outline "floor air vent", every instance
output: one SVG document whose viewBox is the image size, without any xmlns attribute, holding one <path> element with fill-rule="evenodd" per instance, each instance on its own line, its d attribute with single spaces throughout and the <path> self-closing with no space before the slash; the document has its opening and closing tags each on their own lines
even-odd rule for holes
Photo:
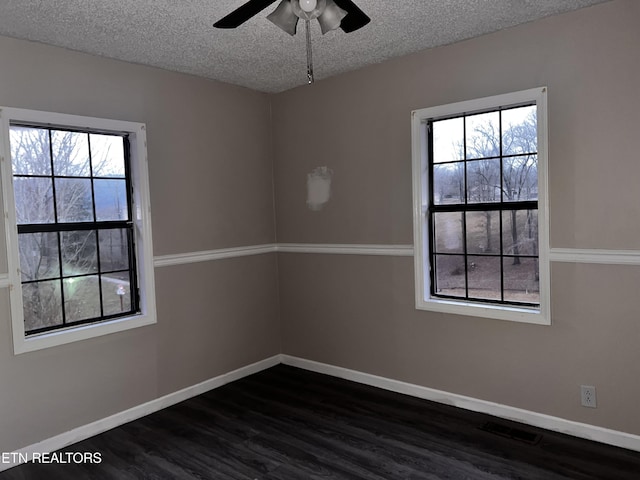
<svg viewBox="0 0 640 480">
<path fill-rule="evenodd" d="M 531 445 L 535 445 L 542 439 L 542 435 L 529 432 L 516 428 L 510 427 L 506 425 L 493 422 L 488 422 L 479 428 L 482 430 L 496 435 L 526 443 Z"/>
</svg>

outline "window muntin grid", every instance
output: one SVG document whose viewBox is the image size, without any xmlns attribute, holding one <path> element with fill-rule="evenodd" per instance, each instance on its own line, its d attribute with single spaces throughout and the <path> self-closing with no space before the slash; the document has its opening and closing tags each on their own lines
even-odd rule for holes
<svg viewBox="0 0 640 480">
<path fill-rule="evenodd" d="M 427 121 L 429 185 L 429 201 L 427 215 L 429 237 L 430 287 L 432 297 L 520 306 L 539 306 L 539 271 L 537 173 L 537 123 L 535 102 L 523 104 Z"/>
<path fill-rule="evenodd" d="M 25 324 L 25 334 L 29 335 L 126 316 L 139 312 L 131 202 L 131 186 L 129 144 L 127 135 L 123 133 L 81 130 L 15 123 L 10 125 L 10 140 Z"/>
</svg>

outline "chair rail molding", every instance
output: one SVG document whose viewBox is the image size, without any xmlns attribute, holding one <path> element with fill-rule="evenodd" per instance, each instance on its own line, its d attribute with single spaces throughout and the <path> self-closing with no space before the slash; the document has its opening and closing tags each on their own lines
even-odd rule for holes
<svg viewBox="0 0 640 480">
<path fill-rule="evenodd" d="M 226 259 L 272 253 L 351 255 L 410 257 L 414 256 L 414 247 L 410 244 L 325 244 L 300 243 L 271 243 L 267 244 L 234 247 L 192 252 L 164 255 L 154 257 L 154 267 L 162 267 Z M 640 250 L 590 249 L 566 248 L 550 248 L 549 253 L 550 262 L 622 265 L 640 265 Z M 9 286 L 7 274 L 0 274 L 0 288 L 5 288 Z"/>
</svg>

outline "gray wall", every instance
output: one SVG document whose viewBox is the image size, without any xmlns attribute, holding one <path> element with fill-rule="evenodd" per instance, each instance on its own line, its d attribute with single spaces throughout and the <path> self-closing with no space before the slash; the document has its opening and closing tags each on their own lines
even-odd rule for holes
<svg viewBox="0 0 640 480">
<path fill-rule="evenodd" d="M 620 0 L 527 24 L 464 42 L 411 55 L 277 95 L 273 98 L 277 233 L 279 242 L 394 244 L 412 244 L 412 217 L 410 112 L 415 109 L 542 86 L 549 86 L 550 235 L 552 248 L 640 249 L 640 206 L 637 184 L 640 173 L 637 140 L 640 129 L 640 54 L 640 1 Z M 552 263 L 552 327 L 415 311 L 412 258 L 283 254 L 279 255 L 280 302 L 284 353 L 589 424 L 640 434 L 637 400 L 640 396 L 640 310 L 637 303 L 640 267 Z M 318 213 L 306 207 L 306 175 L 320 165 L 333 169 L 333 199 Z M 580 407 L 579 384 L 596 385 L 598 392 L 598 409 Z"/>
<path fill-rule="evenodd" d="M 270 100 L 267 95 L 220 83 L 7 38 L 0 38 L 0 105 L 141 122 L 146 122 L 147 132 L 154 247 L 155 256 L 274 242 L 274 234 Z M 277 257 L 273 254 L 194 264 L 156 268 L 158 324 L 23 355 L 13 356 L 7 289 L 0 291 L 0 451 L 9 452 L 279 353 L 280 343 L 276 281 Z M 6 272 L 4 235 L 0 235 L 0 272 Z"/>
<path fill-rule="evenodd" d="M 521 26 L 473 40 L 412 55 L 273 96 L 215 82 L 0 37 L 0 105 L 145 122 L 147 126 L 155 255 L 164 255 L 274 242 L 278 242 L 412 244 L 410 110 L 544 85 L 549 86 L 551 242 L 554 248 L 640 249 L 640 208 L 635 180 L 640 177 L 637 149 L 640 71 L 637 47 L 640 43 L 640 4 L 633 0 L 617 1 Z M 15 450 L 280 352 L 608 428 L 640 434 L 640 417 L 635 413 L 640 390 L 638 291 L 640 267 L 557 263 L 552 264 L 553 326 L 539 326 L 415 311 L 412 258 L 283 254 L 266 255 L 156 268 L 158 324 L 14 357 L 12 352 L 8 292 L 0 289 L 0 451 Z M 306 175 L 317 166 L 334 169 L 334 196 L 320 213 L 306 208 Z M 599 409 L 579 407 L 578 385 L 597 385 Z M 0 235 L 0 273 L 6 271 L 4 235 Z M 275 175 L 276 226 L 273 219 L 273 179 Z"/>
</svg>

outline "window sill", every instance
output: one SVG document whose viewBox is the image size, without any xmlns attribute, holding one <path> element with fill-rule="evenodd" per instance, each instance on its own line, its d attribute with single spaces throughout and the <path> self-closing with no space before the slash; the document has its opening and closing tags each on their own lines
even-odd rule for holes
<svg viewBox="0 0 640 480">
<path fill-rule="evenodd" d="M 14 353 L 19 354 L 38 350 L 57 346 L 110 334 L 157 323 L 155 316 L 142 314 L 133 316 L 114 319 L 114 320 L 74 327 L 64 330 L 58 330 L 30 336 L 25 338 L 23 332 L 19 332 L 14 339 Z"/>
<path fill-rule="evenodd" d="M 416 303 L 416 309 L 444 313 L 485 318 L 524 323 L 543 325 L 550 325 L 551 323 L 549 314 L 541 309 L 534 308 L 475 303 L 443 299 L 430 298 L 425 300 L 418 299 Z"/>
</svg>

